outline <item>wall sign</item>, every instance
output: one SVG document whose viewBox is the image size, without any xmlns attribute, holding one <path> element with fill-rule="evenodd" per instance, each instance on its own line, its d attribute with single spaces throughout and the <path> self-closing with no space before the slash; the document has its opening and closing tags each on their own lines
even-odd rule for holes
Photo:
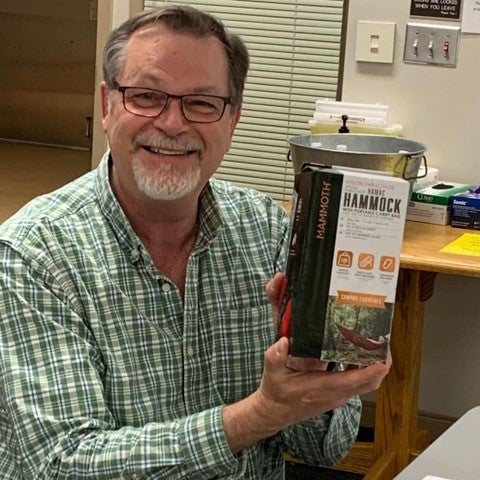
<svg viewBox="0 0 480 480">
<path fill-rule="evenodd" d="M 414 16 L 431 17 L 447 19 L 451 20 L 456 19 L 460 19 L 461 4 L 462 0 L 411 0 L 410 15 Z"/>
<path fill-rule="evenodd" d="M 462 13 L 462 24 L 461 28 L 463 33 L 473 33 L 480 34 L 480 0 L 465 0 Z"/>
</svg>

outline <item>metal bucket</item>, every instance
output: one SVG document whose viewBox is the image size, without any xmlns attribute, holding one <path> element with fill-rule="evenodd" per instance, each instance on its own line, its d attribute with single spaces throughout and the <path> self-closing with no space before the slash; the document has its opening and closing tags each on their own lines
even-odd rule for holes
<svg viewBox="0 0 480 480">
<path fill-rule="evenodd" d="M 391 136 L 346 133 L 344 134 L 323 134 L 294 136 L 289 139 L 289 146 L 288 159 L 293 162 L 293 168 L 295 173 L 299 172 L 303 164 L 307 163 L 320 164 L 329 166 L 334 165 L 346 167 L 352 167 L 378 171 L 389 172 L 395 176 L 401 177 L 412 182 L 416 179 L 425 176 L 427 171 L 426 158 L 424 154 L 426 146 L 419 142 Z M 422 161 L 425 167 L 425 173 L 420 176 L 418 174 Z"/>
</svg>

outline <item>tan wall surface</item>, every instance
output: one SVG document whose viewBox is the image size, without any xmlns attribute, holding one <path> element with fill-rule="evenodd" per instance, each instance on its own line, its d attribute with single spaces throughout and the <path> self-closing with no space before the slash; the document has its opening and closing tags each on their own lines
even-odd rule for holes
<svg viewBox="0 0 480 480">
<path fill-rule="evenodd" d="M 410 0 L 350 0 L 343 91 L 343 101 L 371 103 L 379 102 L 390 105 L 390 117 L 393 122 L 403 124 L 405 137 L 422 141 L 428 148 L 426 153 L 429 164 L 439 168 L 441 181 L 480 184 L 480 136 L 478 132 L 480 101 L 478 86 L 480 75 L 479 49 L 480 35 L 461 33 L 457 68 L 449 68 L 407 64 L 403 62 L 406 21 L 460 26 L 460 21 L 413 18 L 409 16 Z M 434 296 L 426 303 L 424 340 L 419 405 L 420 409 L 457 418 L 475 405 L 480 405 L 480 383 L 478 376 L 480 365 L 479 279 L 447 275 L 438 275 Z M 378 64 L 355 61 L 356 29 L 358 20 L 386 21 L 397 22 L 393 64 Z"/>
<path fill-rule="evenodd" d="M 38 0 L 34 2 L 0 1 L 0 63 L 1 67 L 0 82 L 0 102 L 2 106 L 0 118 L 0 137 L 91 148 L 91 139 L 86 137 L 86 117 L 93 116 L 93 100 L 95 73 L 96 19 L 91 13 L 89 0 L 66 2 L 62 0 Z"/>
</svg>

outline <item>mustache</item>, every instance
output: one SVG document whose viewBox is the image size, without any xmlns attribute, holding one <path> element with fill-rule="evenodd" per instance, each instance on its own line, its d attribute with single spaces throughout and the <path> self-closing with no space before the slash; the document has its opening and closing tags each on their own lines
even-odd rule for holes
<svg viewBox="0 0 480 480">
<path fill-rule="evenodd" d="M 160 132 L 141 132 L 135 138 L 135 143 L 159 149 L 195 151 L 204 151 L 204 143 L 200 140 L 188 138 L 186 134 L 180 134 L 174 137 L 171 137 Z"/>
</svg>

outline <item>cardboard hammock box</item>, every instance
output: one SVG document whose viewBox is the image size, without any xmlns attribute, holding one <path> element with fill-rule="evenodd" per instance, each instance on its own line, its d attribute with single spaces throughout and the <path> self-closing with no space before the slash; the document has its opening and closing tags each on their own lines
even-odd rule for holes
<svg viewBox="0 0 480 480">
<path fill-rule="evenodd" d="M 290 354 L 299 357 L 311 357 L 334 362 L 363 365 L 385 360 L 388 351 L 400 257 L 410 185 L 406 180 L 380 172 L 349 168 L 316 166 L 308 163 L 296 176 L 291 217 L 289 247 L 285 279 L 282 286 L 278 330 L 279 335 L 290 337 Z"/>
</svg>

